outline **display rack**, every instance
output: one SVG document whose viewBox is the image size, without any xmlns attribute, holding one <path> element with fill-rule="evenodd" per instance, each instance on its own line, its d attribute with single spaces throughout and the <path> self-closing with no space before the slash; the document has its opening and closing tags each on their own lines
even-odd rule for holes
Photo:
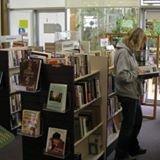
<svg viewBox="0 0 160 160">
<path fill-rule="evenodd" d="M 80 155 L 83 160 L 91 159 L 91 158 L 96 160 L 101 159 L 105 159 L 106 143 L 106 117 L 107 107 L 106 109 L 107 101 L 106 97 L 107 95 L 107 57 L 103 57 L 89 56 L 88 60 L 91 71 L 80 77 L 75 77 L 75 72 L 74 67 L 70 66 L 60 65 L 42 64 L 40 76 L 40 80 L 39 87 L 38 91 L 34 92 L 21 92 L 22 98 L 22 110 L 26 109 L 40 111 L 41 113 L 41 133 L 38 137 L 32 136 L 28 136 L 22 133 L 23 156 L 23 160 L 36 160 L 34 159 L 43 160 L 53 160 L 64 159 L 69 160 L 74 159 L 75 154 Z M 67 131 L 67 137 L 65 145 L 65 153 L 63 157 L 49 154 L 46 151 L 46 146 L 48 130 L 49 127 L 53 127 L 63 129 Z M 61 112 L 54 111 L 47 108 L 48 94 L 49 88 L 51 83 L 67 84 L 67 91 L 66 112 Z M 84 85 L 86 91 L 85 95 L 86 99 L 85 103 L 77 108 L 76 92 L 75 87 L 78 85 Z M 79 131 L 84 133 L 77 140 L 77 132 L 75 129 L 76 119 L 79 119 L 80 125 Z M 91 116 L 94 126 L 88 125 L 88 121 Z"/>
<path fill-rule="evenodd" d="M 91 73 L 87 75 L 77 79 L 75 79 L 75 83 L 79 83 L 87 81 L 94 79 L 94 78 L 99 79 L 100 95 L 93 99 L 89 102 L 84 105 L 80 108 L 76 110 L 75 111 L 75 117 L 78 116 L 83 116 L 83 112 L 87 110 L 91 110 L 95 108 L 95 110 L 97 110 L 95 117 L 99 117 L 98 122 L 83 136 L 78 140 L 74 143 L 75 149 L 75 153 L 80 153 L 82 158 L 82 159 L 87 160 L 92 159 L 96 160 L 101 159 L 105 159 L 106 155 L 105 156 L 106 144 L 106 116 L 107 108 L 106 110 L 107 101 L 106 97 L 107 91 L 107 57 L 97 56 L 89 56 L 89 62 L 91 66 Z M 93 137 L 95 137 L 95 141 L 93 143 Z M 93 146 L 93 150 L 92 152 L 92 148 Z M 98 135 L 97 137 L 95 136 Z"/>
</svg>

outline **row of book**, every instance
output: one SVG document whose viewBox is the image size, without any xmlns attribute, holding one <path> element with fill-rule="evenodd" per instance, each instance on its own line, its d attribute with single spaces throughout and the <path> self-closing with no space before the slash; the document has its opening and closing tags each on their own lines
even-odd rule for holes
<svg viewBox="0 0 160 160">
<path fill-rule="evenodd" d="M 67 53 L 64 55 L 59 55 L 59 58 L 57 54 L 56 57 L 53 58 L 48 61 L 48 63 L 53 64 L 58 64 L 69 65 L 74 67 L 74 77 L 77 78 L 81 76 L 83 76 L 89 73 L 90 73 L 90 67 L 88 61 L 88 55 L 84 54 L 75 54 Z"/>
<path fill-rule="evenodd" d="M 68 56 L 69 60 L 71 64 L 71 66 L 74 66 L 74 74 L 75 78 L 86 75 L 86 74 L 90 73 L 90 69 L 88 63 L 88 56 L 84 54 L 77 54 L 73 56 L 71 55 L 72 56 Z"/>
<path fill-rule="evenodd" d="M 98 78 L 92 78 L 94 79 L 89 79 L 89 80 L 77 83 L 76 83 L 75 87 L 76 99 L 76 109 L 81 108 L 83 105 L 88 103 L 95 99 L 100 97 L 101 96 L 100 87 L 100 82 Z"/>
<path fill-rule="evenodd" d="M 99 124 L 100 120 L 99 110 L 99 106 L 92 106 L 88 109 L 83 110 L 83 112 L 79 113 L 74 119 L 74 130 L 75 138 L 75 142 L 82 138 L 84 136 L 91 130 L 96 126 Z"/>
<path fill-rule="evenodd" d="M 108 94 L 110 94 L 114 92 L 115 92 L 115 79 L 114 74 L 110 73 L 108 75 Z"/>
<path fill-rule="evenodd" d="M 11 114 L 17 112 L 21 110 L 21 94 L 19 93 L 11 95 L 10 96 L 10 110 Z"/>
<path fill-rule="evenodd" d="M 20 62 L 23 61 L 21 60 L 27 58 L 28 53 L 29 54 L 26 47 L 26 50 L 19 50 L 18 47 L 16 51 L 16 49 L 12 50 L 10 50 L 9 57 L 9 68 L 14 68 L 20 66 Z"/>
<path fill-rule="evenodd" d="M 108 119 L 109 119 L 115 115 L 121 108 L 121 106 L 119 102 L 118 101 L 117 95 L 116 97 L 115 95 L 113 96 L 108 98 L 108 102 L 107 111 Z"/>
<path fill-rule="evenodd" d="M 19 73 L 15 74 L 14 74 L 9 77 L 10 79 L 9 78 L 10 82 L 10 93 L 16 92 L 17 91 L 17 87 L 19 84 L 19 75 L 20 77 Z"/>
<path fill-rule="evenodd" d="M 21 113 L 20 112 L 16 112 L 12 114 L 11 113 L 10 118 L 11 130 L 17 129 L 17 128 L 21 126 L 22 119 L 21 121 L 22 117 L 21 119 Z"/>
<path fill-rule="evenodd" d="M 29 59 L 25 59 L 21 60 L 20 67 L 20 73 L 15 75 L 14 73 L 10 78 L 11 91 L 14 87 L 11 86 L 17 85 L 24 86 L 26 89 L 26 91 L 31 91 L 35 92 L 38 87 L 39 77 L 41 68 L 42 58 L 40 59 L 36 56 L 37 58 L 31 56 L 31 58 Z M 65 63 L 65 65 L 69 65 L 74 66 L 75 78 L 86 75 L 86 74 L 90 73 L 89 69 L 88 60 L 88 56 L 86 55 L 81 54 L 79 55 L 71 55 L 66 57 L 68 58 L 63 59 L 62 63 Z"/>
<path fill-rule="evenodd" d="M 122 118 L 121 114 L 119 114 L 113 118 L 112 119 L 108 121 L 108 126 L 107 130 L 108 138 L 112 137 L 112 136 L 119 133 L 121 124 Z M 110 138 L 112 139 L 114 138 Z"/>
</svg>

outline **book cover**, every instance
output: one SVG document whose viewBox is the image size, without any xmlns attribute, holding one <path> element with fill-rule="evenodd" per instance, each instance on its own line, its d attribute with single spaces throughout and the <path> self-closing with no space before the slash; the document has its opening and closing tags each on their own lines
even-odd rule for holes
<svg viewBox="0 0 160 160">
<path fill-rule="evenodd" d="M 21 126 L 21 117 L 19 112 L 15 112 L 17 113 L 11 114 L 10 122 L 11 126 L 11 128 L 12 130 L 17 128 Z"/>
<path fill-rule="evenodd" d="M 21 86 L 25 86 L 26 87 L 26 91 L 33 91 L 33 92 L 37 90 L 38 86 L 39 77 L 40 73 L 41 65 L 41 60 L 37 59 L 26 59 L 22 61 L 20 65 L 20 84 Z"/>
<path fill-rule="evenodd" d="M 15 138 L 15 136 L 10 132 L 6 129 L 4 127 L 0 126 L 0 149 L 4 148 L 6 146 L 12 142 Z"/>
<path fill-rule="evenodd" d="M 55 128 L 49 127 L 48 132 L 46 147 L 45 151 L 47 151 L 45 152 L 54 156 L 64 157 L 65 153 L 66 141 L 67 134 L 67 130 L 58 128 Z"/>
<path fill-rule="evenodd" d="M 95 133 L 91 135 L 90 134 L 88 142 L 89 150 L 89 154 L 91 154 L 95 155 L 101 152 L 103 148 L 102 135 L 97 133 Z"/>
<path fill-rule="evenodd" d="M 14 94 L 10 96 L 10 109 L 11 113 L 17 112 L 21 110 L 21 94 Z"/>
<path fill-rule="evenodd" d="M 78 141 L 83 135 L 81 129 L 80 122 L 80 118 L 78 117 L 74 117 L 74 142 Z"/>
<path fill-rule="evenodd" d="M 36 136 L 40 135 L 40 111 L 27 110 L 23 110 L 22 119 L 22 131 L 21 129 L 22 134 L 30 136 Z"/>
<path fill-rule="evenodd" d="M 66 108 L 66 104 L 67 92 L 67 85 L 65 84 L 51 83 L 50 86 L 48 95 L 47 108 L 48 109 L 59 112 L 65 112 Z"/>
<path fill-rule="evenodd" d="M 158 77 L 160 74 L 160 73 L 156 65 L 148 65 L 144 66 L 139 66 L 139 72 L 140 70 L 139 77 L 141 78 L 148 79 L 154 77 Z"/>
</svg>

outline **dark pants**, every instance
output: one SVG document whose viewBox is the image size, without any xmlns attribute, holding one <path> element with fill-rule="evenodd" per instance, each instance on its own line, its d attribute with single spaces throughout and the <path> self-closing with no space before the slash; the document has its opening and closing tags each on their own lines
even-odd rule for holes
<svg viewBox="0 0 160 160">
<path fill-rule="evenodd" d="M 116 153 L 119 157 L 122 157 L 126 155 L 130 152 L 133 152 L 139 149 L 139 143 L 137 137 L 139 133 L 142 123 L 142 112 L 141 108 L 140 101 L 135 99 L 130 99 L 132 98 L 118 96 L 118 99 L 121 104 L 122 108 L 122 118 L 123 116 L 121 127 L 119 136 L 117 144 Z"/>
</svg>

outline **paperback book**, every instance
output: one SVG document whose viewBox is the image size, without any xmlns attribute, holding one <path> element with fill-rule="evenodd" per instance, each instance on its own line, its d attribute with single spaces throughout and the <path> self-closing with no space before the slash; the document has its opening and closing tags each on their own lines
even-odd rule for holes
<svg viewBox="0 0 160 160">
<path fill-rule="evenodd" d="M 12 131 L 13 130 L 21 126 L 21 117 L 19 112 L 14 112 L 16 113 L 11 114 L 10 122 L 11 126 Z"/>
<path fill-rule="evenodd" d="M 26 59 L 22 61 L 20 65 L 20 85 L 25 87 L 26 89 L 26 91 L 31 91 L 33 92 L 37 90 L 38 86 L 39 77 L 40 73 L 41 65 L 41 60 L 37 59 Z"/>
<path fill-rule="evenodd" d="M 65 112 L 66 110 L 66 106 L 67 90 L 67 86 L 68 85 L 64 84 L 51 83 L 50 86 L 48 95 L 47 108 L 48 109 L 59 112 Z"/>
<path fill-rule="evenodd" d="M 15 138 L 15 136 L 10 132 L 6 129 L 4 127 L 0 126 L 0 149 L 4 148 L 6 146 L 12 142 Z"/>
<path fill-rule="evenodd" d="M 0 71 L 0 87 L 2 83 L 3 71 Z"/>
<path fill-rule="evenodd" d="M 146 79 L 154 77 L 158 77 L 160 74 L 158 69 L 156 65 L 147 65 L 145 66 L 139 66 L 139 68 L 140 72 L 139 77 Z"/>
<path fill-rule="evenodd" d="M 40 134 L 40 111 L 27 110 L 23 110 L 22 119 L 22 134 L 30 136 L 39 136 Z"/>
<path fill-rule="evenodd" d="M 58 128 L 55 128 L 49 127 L 48 132 L 46 147 L 45 152 L 52 155 L 53 156 L 58 157 L 56 156 L 60 157 L 64 157 L 65 155 L 66 140 L 67 134 L 67 130 Z"/>
</svg>

